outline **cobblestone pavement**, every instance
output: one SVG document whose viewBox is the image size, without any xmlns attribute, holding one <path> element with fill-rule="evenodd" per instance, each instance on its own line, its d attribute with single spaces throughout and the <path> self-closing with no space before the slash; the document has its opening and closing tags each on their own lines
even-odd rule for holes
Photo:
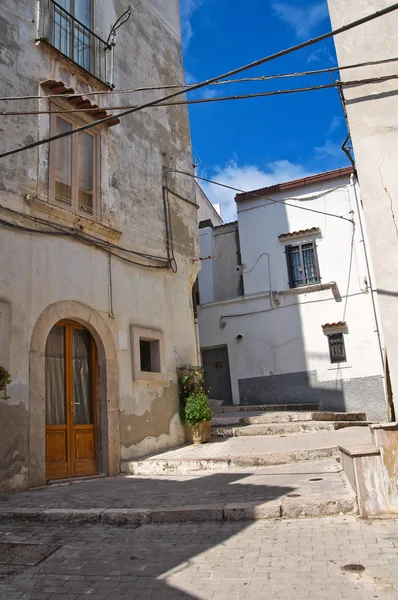
<svg viewBox="0 0 398 600">
<path fill-rule="evenodd" d="M 210 600 L 259 600 L 351 600 L 396 599 L 398 595 L 398 520 L 361 521 L 350 517 L 259 522 L 248 525 L 241 523 L 222 523 L 163 525 L 147 525 L 137 529 L 96 525 L 77 526 L 9 523 L 0 526 L 0 542 L 58 543 L 62 547 L 36 567 L 0 566 L 0 600 L 137 600 L 153 599 Z M 344 573 L 341 568 L 348 563 L 361 563 L 365 569 L 361 575 Z"/>
<path fill-rule="evenodd" d="M 78 509 L 101 508 L 132 508 L 183 507 L 197 504 L 204 505 L 253 502 L 259 504 L 281 498 L 292 492 L 315 502 L 319 499 L 328 500 L 342 499 L 352 492 L 341 466 L 334 458 L 320 461 L 311 461 L 294 464 L 223 472 L 203 472 L 199 475 L 123 477 L 98 479 L 63 485 L 53 485 L 43 489 L 7 496 L 0 500 L 0 509 L 19 508 L 65 508 Z"/>
</svg>

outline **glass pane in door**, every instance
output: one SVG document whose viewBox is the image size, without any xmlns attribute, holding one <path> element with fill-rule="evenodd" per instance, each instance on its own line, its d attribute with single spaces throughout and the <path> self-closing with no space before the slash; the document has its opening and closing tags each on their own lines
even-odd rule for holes
<svg viewBox="0 0 398 600">
<path fill-rule="evenodd" d="M 46 422 L 47 425 L 61 425 L 66 423 L 65 416 L 65 328 L 61 326 L 54 326 L 49 335 L 47 340 L 45 352 L 45 373 L 46 383 L 45 390 Z"/>
<path fill-rule="evenodd" d="M 93 410 L 91 398 L 90 379 L 90 361 L 91 337 L 89 331 L 78 329 L 73 329 L 72 337 L 73 337 L 72 349 L 73 379 L 74 423 L 80 425 L 89 424 L 93 424 Z"/>
</svg>

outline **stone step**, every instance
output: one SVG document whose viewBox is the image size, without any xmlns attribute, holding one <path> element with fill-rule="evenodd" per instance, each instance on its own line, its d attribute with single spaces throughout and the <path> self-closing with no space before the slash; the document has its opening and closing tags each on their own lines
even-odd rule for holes
<svg viewBox="0 0 398 600">
<path fill-rule="evenodd" d="M 293 423 L 297 422 L 320 421 L 340 422 L 345 421 L 366 422 L 366 413 L 338 413 L 318 411 L 316 412 L 304 412 L 272 412 L 268 413 L 260 412 L 253 414 L 248 414 L 244 412 L 229 413 L 218 413 L 213 417 L 212 422 L 213 426 L 264 424 Z"/>
<path fill-rule="evenodd" d="M 223 405 L 223 400 L 211 399 L 209 399 L 208 403 L 210 407 L 215 408 L 222 407 Z"/>
<path fill-rule="evenodd" d="M 336 431 L 344 428 L 358 426 L 368 426 L 372 422 L 362 421 L 309 421 L 305 422 L 277 423 L 251 425 L 247 425 L 243 427 L 226 426 L 212 425 L 212 437 L 269 436 L 283 436 L 295 434 L 315 433 L 323 431 Z"/>
<path fill-rule="evenodd" d="M 298 411 L 318 411 L 322 408 L 320 403 L 299 403 L 295 404 L 288 404 L 266 405 L 249 405 L 245 406 L 241 405 L 232 405 L 218 406 L 214 407 L 215 413 L 253 412 L 272 412 L 289 411 L 293 412 Z"/>
<path fill-rule="evenodd" d="M 127 460 L 122 462 L 122 472 L 134 475 L 183 475 L 204 471 L 226 471 L 249 467 L 263 467 L 273 465 L 281 465 L 312 460 L 319 460 L 339 456 L 338 447 L 354 443 L 359 444 L 366 444 L 371 443 L 371 435 L 368 427 L 361 427 L 355 426 L 336 431 L 319 431 L 309 435 L 295 434 L 284 436 L 248 436 L 224 438 L 216 438 L 206 444 L 192 445 L 186 445 L 144 458 L 140 459 Z"/>
</svg>

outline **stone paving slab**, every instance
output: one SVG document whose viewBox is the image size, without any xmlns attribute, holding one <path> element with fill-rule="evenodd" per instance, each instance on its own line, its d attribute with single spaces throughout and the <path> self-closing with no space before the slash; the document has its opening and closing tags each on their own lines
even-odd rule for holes
<svg viewBox="0 0 398 600">
<path fill-rule="evenodd" d="M 0 541 L 19 543 L 54 543 L 62 545 L 53 555 L 35 567 L 0 567 L 0 600 L 85 600 L 90 597 L 96 600 L 289 600 L 369 600 L 376 599 L 395 600 L 398 596 L 398 519 L 360 521 L 348 516 L 317 519 L 301 519 L 250 523 L 234 522 L 195 524 L 146 525 L 138 529 L 100 525 L 80 525 L 8 523 L 0 525 Z M 343 566 L 352 563 L 363 564 L 364 570 L 361 575 L 344 573 Z"/>
<path fill-rule="evenodd" d="M 352 512 L 356 510 L 355 498 L 341 466 L 335 459 L 254 469 L 242 469 L 238 471 L 204 472 L 200 475 L 122 476 L 115 478 L 104 478 L 66 484 L 52 485 L 45 488 L 8 496 L 0 502 L 0 522 L 11 518 L 28 521 L 99 522 L 140 525 L 146 523 L 195 521 L 236 520 L 237 515 L 246 520 L 281 517 L 287 518 L 302 513 L 311 516 Z"/>
</svg>

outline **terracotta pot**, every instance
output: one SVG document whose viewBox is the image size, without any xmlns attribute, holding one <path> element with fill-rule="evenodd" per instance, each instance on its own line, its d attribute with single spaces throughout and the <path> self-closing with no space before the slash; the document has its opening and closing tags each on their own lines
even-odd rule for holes
<svg viewBox="0 0 398 600">
<path fill-rule="evenodd" d="M 185 431 L 185 435 L 186 441 L 196 444 L 204 443 L 209 441 L 211 437 L 211 420 L 203 423 L 198 424 L 194 429 L 192 429 L 186 425 L 184 427 Z"/>
</svg>

